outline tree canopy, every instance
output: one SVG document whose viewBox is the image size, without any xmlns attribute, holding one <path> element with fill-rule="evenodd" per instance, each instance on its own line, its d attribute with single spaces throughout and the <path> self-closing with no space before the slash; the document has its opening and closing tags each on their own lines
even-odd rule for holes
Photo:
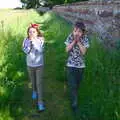
<svg viewBox="0 0 120 120">
<path fill-rule="evenodd" d="M 37 8 L 39 6 L 46 6 L 50 7 L 56 5 L 68 3 L 76 2 L 85 1 L 89 1 L 87 0 L 21 0 L 21 2 L 22 2 L 24 7 L 29 8 Z"/>
</svg>

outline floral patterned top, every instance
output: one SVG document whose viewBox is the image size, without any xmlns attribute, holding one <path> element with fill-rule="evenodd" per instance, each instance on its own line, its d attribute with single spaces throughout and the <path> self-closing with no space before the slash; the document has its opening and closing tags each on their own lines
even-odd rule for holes
<svg viewBox="0 0 120 120">
<path fill-rule="evenodd" d="M 67 65 L 68 67 L 83 68 L 85 67 L 84 57 L 80 51 L 79 47 L 76 43 L 76 45 L 74 45 L 71 51 L 70 50 L 68 54 Z M 81 40 L 81 44 L 87 48 L 89 47 L 89 43 L 88 39 L 86 35 L 84 35 Z M 67 38 L 65 42 L 64 42 L 66 46 L 72 43 L 73 39 L 73 34 L 71 33 Z"/>
</svg>

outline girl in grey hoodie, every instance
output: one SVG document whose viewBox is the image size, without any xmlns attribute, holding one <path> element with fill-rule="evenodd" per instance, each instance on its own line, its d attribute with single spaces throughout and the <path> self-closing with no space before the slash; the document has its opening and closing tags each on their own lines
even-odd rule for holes
<svg viewBox="0 0 120 120">
<path fill-rule="evenodd" d="M 27 33 L 27 37 L 24 39 L 23 44 L 23 50 L 26 55 L 26 60 L 28 71 L 29 77 L 32 83 L 32 98 L 33 100 L 37 100 L 37 104 L 38 110 L 39 112 L 45 110 L 45 106 L 43 100 L 43 76 L 44 60 L 44 54 L 43 56 L 44 50 L 44 38 L 38 28 L 39 26 L 36 24 L 31 24 L 28 28 Z"/>
</svg>

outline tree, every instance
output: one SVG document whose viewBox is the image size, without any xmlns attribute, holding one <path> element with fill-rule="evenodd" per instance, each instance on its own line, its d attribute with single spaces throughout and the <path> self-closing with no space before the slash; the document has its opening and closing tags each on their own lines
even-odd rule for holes
<svg viewBox="0 0 120 120">
<path fill-rule="evenodd" d="M 39 6 L 45 6 L 52 7 L 52 6 L 66 3 L 78 2 L 83 1 L 89 1 L 87 0 L 21 0 L 21 1 L 25 7 L 29 9 L 30 8 L 37 8 Z"/>
<path fill-rule="evenodd" d="M 30 8 L 36 8 L 39 4 L 39 0 L 21 0 L 21 1 L 25 7 L 29 9 Z"/>
</svg>

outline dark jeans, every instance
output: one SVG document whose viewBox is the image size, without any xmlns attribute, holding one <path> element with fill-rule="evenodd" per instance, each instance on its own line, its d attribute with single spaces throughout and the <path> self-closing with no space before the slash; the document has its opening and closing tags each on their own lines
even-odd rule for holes
<svg viewBox="0 0 120 120">
<path fill-rule="evenodd" d="M 67 75 L 68 83 L 70 98 L 72 106 L 73 107 L 77 106 L 78 104 L 78 91 L 80 83 L 81 79 L 82 80 L 84 68 L 77 68 L 71 67 L 67 67 Z"/>
</svg>

